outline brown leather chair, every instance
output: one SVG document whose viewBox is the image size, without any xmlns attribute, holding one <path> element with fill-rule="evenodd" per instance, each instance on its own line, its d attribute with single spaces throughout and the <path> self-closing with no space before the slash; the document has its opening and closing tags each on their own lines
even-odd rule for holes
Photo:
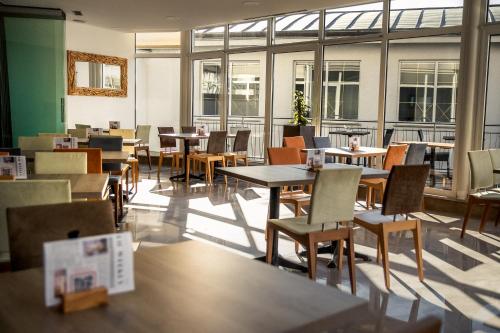
<svg viewBox="0 0 500 333">
<path fill-rule="evenodd" d="M 157 179 L 160 180 L 161 170 L 164 158 L 169 157 L 172 159 L 171 170 L 172 174 L 174 170 L 178 173 L 180 166 L 180 161 L 183 157 L 183 152 L 177 149 L 177 142 L 175 138 L 171 138 L 163 136 L 159 136 L 160 142 L 160 152 L 158 163 Z M 174 127 L 158 127 L 158 131 L 159 135 L 164 134 L 174 134 L 175 132 Z"/>
<path fill-rule="evenodd" d="M 186 183 L 189 184 L 189 177 L 190 173 L 191 161 L 205 164 L 205 181 L 207 185 L 213 183 L 214 163 L 220 161 L 224 167 L 225 165 L 225 157 L 222 155 L 225 151 L 226 141 L 227 135 L 227 131 L 212 131 L 209 136 L 206 153 L 202 153 L 190 155 L 187 158 L 186 179 Z M 226 183 L 227 181 L 227 177 L 224 177 Z"/>
<path fill-rule="evenodd" d="M 307 159 L 307 153 L 299 151 L 302 149 L 305 149 L 306 147 L 305 141 L 303 136 L 296 136 L 294 137 L 284 137 L 283 140 L 283 146 L 285 147 L 289 147 L 298 148 L 301 159 L 301 163 L 299 164 L 305 164 Z"/>
<path fill-rule="evenodd" d="M 43 243 L 46 242 L 78 237 L 84 237 L 115 232 L 113 212 L 110 201 L 89 201 L 35 206 L 16 207 L 7 209 L 7 220 L 12 270 L 20 270 L 43 266 Z"/>
<path fill-rule="evenodd" d="M 248 167 L 248 144 L 251 132 L 250 130 L 246 130 L 242 129 L 237 131 L 236 136 L 234 141 L 233 150 L 232 152 L 227 152 L 223 154 L 227 162 L 231 162 L 231 166 L 236 166 L 239 159 Z"/>
<path fill-rule="evenodd" d="M 101 174 L 103 170 L 102 169 L 102 150 L 99 148 L 72 148 L 70 149 L 54 149 L 54 152 L 83 152 L 87 153 L 87 173 Z"/>
</svg>

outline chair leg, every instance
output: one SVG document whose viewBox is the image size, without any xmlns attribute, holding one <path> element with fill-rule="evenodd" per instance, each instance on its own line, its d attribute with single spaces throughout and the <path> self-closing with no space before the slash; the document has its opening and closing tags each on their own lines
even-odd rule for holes
<svg viewBox="0 0 500 333">
<path fill-rule="evenodd" d="M 470 216 L 472 209 L 474 205 L 473 200 L 470 196 L 467 205 L 466 212 L 464 218 L 461 235 L 461 238 L 463 238 L 465 233 L 466 229 Z"/>
<path fill-rule="evenodd" d="M 479 233 L 482 233 L 487 220 L 488 216 L 491 206 L 490 204 L 487 204 L 484 210 L 482 215 L 480 224 L 479 229 Z"/>
<path fill-rule="evenodd" d="M 420 220 L 416 220 L 416 227 L 413 231 L 413 235 L 415 247 L 416 258 L 419 280 L 422 281 L 424 280 L 423 264 L 422 251 L 421 230 L 421 225 Z"/>
<path fill-rule="evenodd" d="M 356 287 L 355 266 L 355 260 L 354 241 L 353 236 L 354 232 L 352 228 L 350 228 L 349 231 L 349 235 L 348 242 L 349 250 L 348 261 L 349 273 L 351 288 L 351 292 L 354 296 L 356 293 Z"/>
<path fill-rule="evenodd" d="M 381 252 L 380 244 L 377 240 L 377 253 L 376 260 L 377 264 L 380 264 Z"/>
<path fill-rule="evenodd" d="M 127 203 L 129 200 L 129 174 L 130 168 L 128 168 L 125 173 L 126 181 L 126 194 L 125 192 Z"/>
<path fill-rule="evenodd" d="M 344 246 L 344 241 L 345 240 L 341 239 L 339 240 L 338 241 L 338 246 L 337 244 L 338 250 L 338 264 L 337 266 L 340 274 L 342 273 L 343 265 Z"/>
<path fill-rule="evenodd" d="M 163 160 L 163 154 L 164 153 L 160 152 L 158 163 L 157 180 L 160 181 L 160 176 Z"/>
<path fill-rule="evenodd" d="M 119 217 L 119 184 L 117 183 L 113 185 L 113 190 L 115 194 L 114 211 L 115 223 L 116 227 L 118 225 Z"/>
<path fill-rule="evenodd" d="M 146 148 L 146 152 L 149 166 L 150 171 L 152 169 L 151 160 L 150 152 L 149 148 L 150 147 Z"/>
<path fill-rule="evenodd" d="M 120 183 L 118 187 L 118 196 L 120 211 L 120 217 L 123 217 L 123 197 L 122 193 L 123 189 L 123 185 Z"/>
<path fill-rule="evenodd" d="M 308 235 L 307 247 L 308 265 L 308 272 L 309 278 L 313 280 L 314 281 L 316 277 L 316 269 L 317 249 L 317 243 L 315 243 L 311 237 L 311 235 Z"/>
<path fill-rule="evenodd" d="M 186 184 L 189 185 L 190 168 L 191 160 L 189 157 L 185 157 L 187 158 L 186 163 L 187 163 L 186 166 L 186 176 L 185 174 L 186 180 Z"/>
<path fill-rule="evenodd" d="M 268 224 L 266 228 L 266 234 L 267 238 L 266 247 L 266 261 L 269 265 L 270 264 L 272 263 L 273 251 L 273 246 L 274 238 L 278 238 L 273 236 L 276 232 L 274 228 L 269 224 Z"/>
<path fill-rule="evenodd" d="M 207 161 L 205 163 L 205 180 L 207 187 L 211 182 L 211 176 L 210 163 L 211 162 Z"/>
<path fill-rule="evenodd" d="M 384 274 L 385 284 L 387 289 L 389 290 L 390 288 L 390 275 L 389 268 L 388 247 L 388 232 L 386 232 L 382 225 L 382 229 L 380 233 L 379 231 L 379 240 L 381 248 L 382 254 L 382 258 Z"/>
</svg>

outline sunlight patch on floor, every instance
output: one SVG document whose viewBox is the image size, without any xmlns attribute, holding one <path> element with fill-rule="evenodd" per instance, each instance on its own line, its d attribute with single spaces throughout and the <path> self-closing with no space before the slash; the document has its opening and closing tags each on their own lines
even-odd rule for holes
<svg viewBox="0 0 500 333">
<path fill-rule="evenodd" d="M 246 247 L 250 247 L 250 243 L 244 229 L 241 227 L 202 216 L 192 213 L 188 213 L 186 225 L 187 230 L 191 230 L 196 233 L 200 233 Z"/>
<path fill-rule="evenodd" d="M 213 205 L 210 201 L 208 197 L 203 197 L 205 198 L 188 199 L 188 208 L 194 210 L 217 216 L 235 221 L 236 217 L 234 212 L 230 203 L 228 203 L 217 205 Z"/>
</svg>

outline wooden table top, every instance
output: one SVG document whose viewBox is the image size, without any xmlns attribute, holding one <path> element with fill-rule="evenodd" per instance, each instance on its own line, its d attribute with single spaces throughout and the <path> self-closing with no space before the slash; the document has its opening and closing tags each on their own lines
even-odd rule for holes
<svg viewBox="0 0 500 333">
<path fill-rule="evenodd" d="M 68 179 L 70 180 L 72 199 L 96 199 L 101 200 L 105 198 L 107 193 L 107 185 L 109 176 L 106 174 L 70 174 L 66 175 L 56 174 L 33 174 L 28 176 L 28 179 L 45 179 L 49 180 Z"/>
<path fill-rule="evenodd" d="M 102 159 L 104 163 L 126 163 L 129 157 L 129 152 L 123 151 L 103 151 L 102 154 Z"/>
<path fill-rule="evenodd" d="M 186 133 L 172 133 L 170 134 L 159 134 L 159 136 L 165 137 L 169 137 L 174 139 L 191 140 L 204 139 L 208 139 L 209 137 L 209 133 L 202 135 Z M 235 138 L 236 134 L 231 133 L 227 133 L 227 138 Z"/>
<path fill-rule="evenodd" d="M 44 307 L 43 278 L 43 269 L 34 269 L 12 273 L 0 273 L 0 331 L 39 332 L 202 332 L 283 332 L 326 318 L 337 315 L 344 320 L 348 317 L 353 321 L 358 320 L 358 309 L 366 307 L 366 301 L 332 287 L 320 285 L 304 277 L 289 273 L 263 263 L 245 258 L 213 246 L 193 241 L 173 245 L 139 250 L 135 253 L 134 266 L 136 291 L 110 296 L 108 306 L 64 315 L 55 309 Z"/>
<path fill-rule="evenodd" d="M 267 187 L 279 187 L 289 185 L 294 185 L 313 184 L 315 177 L 315 172 L 308 171 L 306 165 L 265 165 L 263 166 L 252 166 L 230 167 L 216 168 L 216 171 L 221 174 L 251 182 L 260 185 Z M 363 167 L 361 179 L 378 178 L 388 178 L 389 172 L 385 170 Z M 356 166 L 334 163 L 327 163 L 323 167 L 329 169 L 351 168 Z"/>
<path fill-rule="evenodd" d="M 428 147 L 433 148 L 452 149 L 455 147 L 455 144 L 453 143 L 437 142 L 429 142 L 421 141 L 423 142 L 417 141 L 399 141 L 397 142 L 392 142 L 395 144 L 414 144 L 423 143 L 427 144 Z"/>
<path fill-rule="evenodd" d="M 124 138 L 123 141 L 123 145 L 126 146 L 134 146 L 142 141 L 142 139 L 134 138 Z M 89 140 L 88 138 L 78 138 L 78 144 L 83 144 L 81 145 L 88 144 Z"/>
<path fill-rule="evenodd" d="M 339 148 L 331 148 L 321 149 L 325 151 L 325 155 L 330 156 L 335 156 L 351 158 L 371 157 L 376 156 L 382 156 L 387 153 L 387 149 L 383 148 L 369 147 L 359 147 L 359 149 L 355 151 L 351 151 L 348 147 L 343 147 Z M 302 151 L 306 151 L 309 149 L 305 149 Z"/>
</svg>

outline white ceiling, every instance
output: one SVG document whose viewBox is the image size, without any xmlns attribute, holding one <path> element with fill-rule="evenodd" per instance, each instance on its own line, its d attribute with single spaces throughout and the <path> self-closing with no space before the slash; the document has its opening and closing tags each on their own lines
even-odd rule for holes
<svg viewBox="0 0 500 333">
<path fill-rule="evenodd" d="M 371 2 L 376 0 L 254 0 L 260 4 L 251 6 L 244 6 L 244 0 L 2 0 L 2 4 L 52 8 L 61 8 L 66 14 L 68 20 L 81 19 L 89 24 L 129 32 L 178 31 L 208 25 L 233 22 L 245 19 L 301 10 L 319 9 Z M 72 10 L 81 10 L 84 17 L 77 17 L 73 15 Z"/>
</svg>

